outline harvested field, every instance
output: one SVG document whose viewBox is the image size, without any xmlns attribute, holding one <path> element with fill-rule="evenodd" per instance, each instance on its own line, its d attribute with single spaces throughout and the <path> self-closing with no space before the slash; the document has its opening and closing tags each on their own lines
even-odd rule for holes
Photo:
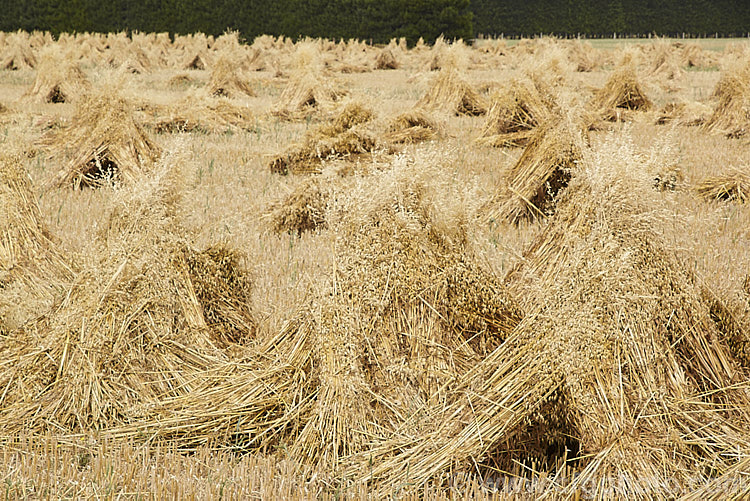
<svg viewBox="0 0 750 501">
<path fill-rule="evenodd" d="M 512 499 L 727 499 L 748 495 L 750 455 L 750 176 L 747 41 L 730 47 L 662 39 L 636 41 L 484 40 L 374 46 L 364 42 L 262 37 L 244 43 L 234 31 L 223 35 L 85 34 L 52 36 L 18 33 L 0 35 L 0 437 L 6 498 L 93 497 Z"/>
</svg>

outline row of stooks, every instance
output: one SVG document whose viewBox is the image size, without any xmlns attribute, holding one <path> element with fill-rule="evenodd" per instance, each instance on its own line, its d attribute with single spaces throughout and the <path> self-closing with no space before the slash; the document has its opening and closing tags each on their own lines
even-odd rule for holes
<svg viewBox="0 0 750 501">
<path fill-rule="evenodd" d="M 744 50 L 741 44 L 729 44 L 723 54 L 702 48 L 699 44 L 660 39 L 616 51 L 594 49 L 591 44 L 578 40 L 559 40 L 552 38 L 541 38 L 510 44 L 503 40 L 477 40 L 467 47 L 461 39 L 448 44 L 441 36 L 430 47 L 421 40 L 412 48 L 408 48 L 405 39 L 393 39 L 385 46 L 374 46 L 358 40 L 336 41 L 321 39 L 303 39 L 295 42 L 285 37 L 258 36 L 249 45 L 241 40 L 237 32 L 229 32 L 217 38 L 207 37 L 199 33 L 186 36 L 176 35 L 173 40 L 166 34 L 133 34 L 132 38 L 123 33 L 60 35 L 56 41 L 47 33 L 0 33 L 0 69 L 20 70 L 37 68 L 46 55 L 55 54 L 72 62 L 93 66 L 119 68 L 135 73 L 144 73 L 161 69 L 198 70 L 210 69 L 221 57 L 230 57 L 238 68 L 248 71 L 279 71 L 289 64 L 299 67 L 299 62 L 295 62 L 295 53 L 301 50 L 314 50 L 329 69 L 342 73 L 361 73 L 375 70 L 405 68 L 431 70 L 441 69 L 452 60 L 451 50 L 457 50 L 472 68 L 485 68 L 502 64 L 522 65 L 529 56 L 539 57 L 544 54 L 555 57 L 574 71 L 585 72 L 602 69 L 615 63 L 620 51 L 629 51 L 637 57 L 645 70 L 670 80 L 679 79 L 687 68 L 711 69 L 716 67 L 728 55 L 733 57 Z"/>
<path fill-rule="evenodd" d="M 558 168 L 567 169 L 576 157 L 578 148 L 566 139 L 572 135 L 548 129 L 572 102 L 561 96 L 561 88 L 538 72 L 528 72 L 510 80 L 493 94 L 490 103 L 462 78 L 455 65 L 440 71 L 423 97 L 408 111 L 394 117 L 374 131 L 374 112 L 355 100 L 344 106 L 340 104 L 347 93 L 325 74 L 306 70 L 294 75 L 282 92 L 269 115 L 283 120 L 300 120 L 315 114 L 336 113 L 330 121 L 309 130 L 301 143 L 270 159 L 270 171 L 283 174 L 320 173 L 327 160 L 344 159 L 350 171 L 361 156 L 391 152 L 400 145 L 443 137 L 446 131 L 436 116 L 441 113 L 461 115 L 487 115 L 476 143 L 498 147 L 527 147 L 514 171 L 510 185 L 517 191 L 516 208 L 507 207 L 512 221 L 536 211 L 544 212 L 545 187 Z M 77 101 L 77 111 L 68 125 L 53 121 L 39 146 L 71 157 L 54 181 L 59 185 L 96 185 L 108 180 L 131 182 L 145 172 L 159 157 L 161 148 L 146 132 L 144 125 L 159 133 L 172 132 L 223 131 L 229 129 L 255 129 L 268 118 L 256 116 L 249 107 L 228 97 L 254 95 L 255 91 L 226 60 L 216 66 L 206 87 L 169 106 L 121 98 L 122 83 L 93 92 L 80 69 L 51 60 L 49 72 L 39 71 L 33 86 L 26 94 L 27 98 L 65 102 L 72 96 L 85 95 Z M 750 120 L 750 64 L 725 72 L 713 92 L 717 102 L 713 112 L 705 104 L 699 113 L 687 103 L 672 103 L 659 112 L 658 123 L 674 121 L 735 137 L 743 136 Z M 638 82 L 634 66 L 626 61 L 582 107 L 582 131 L 606 128 L 607 122 L 634 119 L 639 113 L 654 108 Z M 743 171 L 735 169 L 729 175 L 708 179 L 697 189 L 709 198 L 746 200 L 749 181 Z M 673 173 L 665 173 L 657 182 L 668 188 L 674 188 Z M 12 120 L 15 115 L 8 108 L 0 112 L 0 120 Z M 535 180 L 534 168 L 543 174 Z M 546 167 L 533 167 L 538 161 Z"/>
</svg>

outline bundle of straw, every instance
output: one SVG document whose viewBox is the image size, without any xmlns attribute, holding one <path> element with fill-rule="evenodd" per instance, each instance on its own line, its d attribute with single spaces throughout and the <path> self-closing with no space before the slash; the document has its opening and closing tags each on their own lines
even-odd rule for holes
<svg viewBox="0 0 750 501">
<path fill-rule="evenodd" d="M 61 169 L 52 182 L 59 186 L 72 185 L 76 187 L 87 186 L 95 187 L 110 180 L 120 183 L 132 183 L 151 169 L 161 153 L 161 148 L 148 137 L 135 117 L 131 105 L 113 89 L 104 89 L 100 93 L 90 96 L 78 103 L 76 113 L 69 124 L 49 140 L 50 147 L 72 152 L 72 159 Z"/>
<path fill-rule="evenodd" d="M 435 120 L 422 110 L 414 109 L 398 115 L 389 121 L 385 136 L 385 140 L 392 143 L 401 144 L 405 143 L 410 144 L 435 139 L 442 133 L 443 127 Z"/>
<path fill-rule="evenodd" d="M 532 136 L 536 127 L 550 119 L 556 107 L 550 91 L 537 79 L 524 78 L 514 80 L 503 90 L 494 94 L 488 114 L 477 142 L 496 147 L 511 147 L 524 146 Z"/>
<path fill-rule="evenodd" d="M 256 96 L 255 92 L 246 80 L 239 75 L 236 70 L 236 64 L 230 59 L 226 57 L 221 57 L 216 63 L 212 69 L 210 78 L 207 87 L 208 94 L 214 96 L 220 96 L 232 98 L 242 95 L 249 96 Z"/>
<path fill-rule="evenodd" d="M 345 106 L 331 122 L 321 125 L 307 133 L 302 144 L 292 146 L 284 153 L 273 158 L 269 165 L 271 172 L 285 175 L 289 173 L 297 174 L 314 173 L 319 173 L 322 167 L 323 161 L 334 158 L 350 158 L 372 151 L 375 146 L 375 139 L 364 129 L 364 125 L 371 121 L 374 115 L 371 110 L 356 102 L 351 102 Z"/>
<path fill-rule="evenodd" d="M 633 63 L 625 63 L 611 74 L 604 87 L 596 92 L 591 102 L 591 106 L 604 120 L 613 121 L 618 120 L 631 111 L 648 111 L 652 106 L 652 102 L 645 94 L 637 78 L 635 67 Z"/>
<path fill-rule="evenodd" d="M 46 310 L 73 279 L 75 268 L 69 258 L 61 250 L 44 225 L 31 182 L 23 166 L 23 157 L 17 152 L 1 152 L 0 157 L 0 207 L 3 217 L 0 221 L 0 291 L 0 316 L 4 317 L 8 328 L 16 326 Z"/>
<path fill-rule="evenodd" d="M 582 157 L 585 140 L 581 132 L 582 128 L 569 119 L 552 119 L 538 127 L 520 158 L 507 174 L 507 185 L 500 188 L 493 201 L 489 217 L 496 220 L 506 220 L 514 224 L 525 218 L 539 219 L 546 217 L 552 210 L 555 197 L 568 184 L 572 172 Z"/>
<path fill-rule="evenodd" d="M 734 168 L 719 176 L 707 177 L 696 186 L 696 191 L 699 195 L 708 200 L 716 200 L 735 201 L 739 203 L 743 203 L 750 199 L 750 174 L 744 169 Z"/>
<path fill-rule="evenodd" d="M 723 73 L 714 90 L 714 95 L 719 101 L 712 115 L 704 124 L 704 128 L 710 131 L 719 133 L 729 137 L 737 138 L 746 135 L 750 118 L 750 64 L 731 68 Z"/>
<path fill-rule="evenodd" d="M 3 393 L 0 426 L 3 435 L 20 432 L 36 434 L 54 429 L 58 433 L 74 433 L 105 429 L 130 422 L 132 416 L 164 399 L 192 392 L 191 379 L 228 358 L 222 347 L 253 335 L 254 325 L 246 303 L 247 283 L 237 265 L 237 256 L 219 247 L 202 252 L 186 251 L 189 244 L 174 216 L 179 178 L 171 166 L 161 166 L 151 178 L 138 181 L 131 189 L 121 191 L 98 238 L 91 247 L 92 255 L 66 294 L 60 296 L 53 309 L 22 327 L 0 346 L 0 381 L 9 390 Z"/>
<path fill-rule="evenodd" d="M 55 103 L 71 102 L 90 89 L 90 85 L 82 70 L 71 58 L 70 54 L 64 56 L 56 51 L 50 51 L 43 54 L 36 69 L 37 73 L 33 86 L 24 94 L 29 98 L 40 102 Z"/>
<path fill-rule="evenodd" d="M 469 115 L 474 116 L 486 114 L 487 108 L 482 97 L 460 76 L 459 71 L 454 67 L 450 66 L 441 70 L 434 79 L 429 90 L 417 103 L 414 107 L 429 110 L 443 110 L 458 115 Z"/>
</svg>

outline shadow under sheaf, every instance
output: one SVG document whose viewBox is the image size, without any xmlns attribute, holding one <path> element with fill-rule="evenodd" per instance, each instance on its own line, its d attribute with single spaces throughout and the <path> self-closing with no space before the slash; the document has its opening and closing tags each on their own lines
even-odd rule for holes
<svg viewBox="0 0 750 501">
<path fill-rule="evenodd" d="M 69 124 L 55 133 L 43 139 L 43 144 L 54 156 L 70 154 L 70 158 L 48 184 L 48 188 L 65 186 L 84 187 L 97 187 L 110 182 L 130 184 L 152 172 L 162 153 L 162 149 L 148 136 L 140 122 L 136 118 L 133 105 L 121 95 L 119 85 L 110 85 L 82 98 L 77 104 L 76 112 Z"/>
<path fill-rule="evenodd" d="M 571 494 L 587 482 L 603 486 L 608 479 L 653 479 L 652 490 L 633 489 L 621 495 L 645 498 L 669 494 L 658 490 L 675 482 L 687 487 L 693 474 L 706 468 L 721 472 L 733 467 L 737 451 L 750 451 L 745 431 L 749 425 L 747 372 L 712 319 L 693 276 L 659 239 L 659 204 L 646 175 L 638 175 L 638 160 L 625 145 L 611 144 L 598 153 L 589 152 L 558 201 L 556 213 L 526 254 L 524 263 L 511 275 L 511 282 L 527 284 L 518 289 L 534 295 L 536 304 L 496 350 L 478 364 L 447 396 L 445 407 L 436 411 L 434 431 L 413 435 L 414 420 L 406 420 L 394 436 L 349 459 L 348 475 L 353 479 L 367 479 L 377 489 L 410 482 L 418 486 L 451 470 L 488 466 L 491 472 L 512 471 L 515 463 L 534 460 L 536 465 L 557 461 L 549 452 L 576 460 L 581 473 L 565 487 Z"/>
</svg>

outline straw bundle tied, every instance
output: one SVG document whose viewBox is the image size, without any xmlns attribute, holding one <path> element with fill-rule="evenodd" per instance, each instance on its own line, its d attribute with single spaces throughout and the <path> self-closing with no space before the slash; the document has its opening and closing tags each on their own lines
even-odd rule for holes
<svg viewBox="0 0 750 501">
<path fill-rule="evenodd" d="M 375 65 L 375 69 L 381 70 L 385 70 L 396 69 L 400 66 L 393 52 L 394 51 L 387 47 L 381 50 L 378 54 L 376 58 Z"/>
<path fill-rule="evenodd" d="M 151 71 L 152 67 L 152 63 L 147 53 L 138 45 L 126 40 L 122 40 L 115 43 L 110 52 L 106 62 L 112 67 L 129 73 L 142 74 Z"/>
<path fill-rule="evenodd" d="M 134 116 L 132 106 L 122 97 L 118 95 L 116 89 L 108 88 L 86 98 L 78 103 L 76 112 L 70 124 L 49 139 L 50 146 L 72 153 L 72 158 L 59 172 L 51 182 L 59 186 L 72 185 L 76 187 L 95 187 L 110 181 L 127 184 L 132 183 L 149 171 L 161 154 L 161 148 L 150 139 Z"/>
<path fill-rule="evenodd" d="M 130 422 L 108 429 L 107 436 L 120 439 L 149 439 L 160 443 L 165 442 L 184 450 L 193 450 L 201 445 L 244 452 L 251 450 L 287 449 L 291 438 L 298 434 L 303 413 L 309 413 L 316 395 L 316 378 L 310 378 L 312 357 L 319 347 L 312 345 L 311 327 L 304 320 L 296 319 L 285 326 L 278 334 L 259 346 L 244 350 L 246 357 L 237 361 L 215 360 L 209 368 L 199 373 L 194 371 L 185 376 L 185 390 L 160 399 L 152 405 L 138 407 Z"/>
<path fill-rule="evenodd" d="M 17 153 L 2 151 L 0 155 L 0 247 L 0 317 L 4 317 L 7 328 L 16 326 L 50 306 L 52 302 L 65 288 L 73 278 L 74 268 L 68 257 L 59 251 L 56 244 L 45 227 L 30 180 L 23 166 L 23 158 Z"/>
<path fill-rule="evenodd" d="M 434 411 L 434 431 L 414 433 L 415 419 L 404 421 L 392 437 L 349 459 L 349 478 L 366 479 L 384 490 L 396 485 L 420 485 L 458 467 L 510 471 L 514 462 L 536 459 L 536 463 L 553 467 L 555 461 L 575 460 L 582 471 L 572 482 L 554 487 L 572 495 L 585 484 L 606 488 L 607 479 L 627 479 L 622 495 L 637 498 L 670 495 L 658 489 L 678 485 L 688 488 L 691 474 L 705 469 L 725 473 L 750 453 L 747 435 L 748 376 L 714 322 L 690 274 L 659 239 L 658 202 L 644 173 L 638 174 L 638 159 L 617 143 L 585 159 L 585 166 L 577 171 L 558 204 L 558 211 L 532 246 L 514 280 L 524 277 L 528 293 L 534 294 L 536 304 L 495 351 L 477 365 L 446 398 L 447 405 Z M 604 490 L 594 497 L 606 497 Z"/>
<path fill-rule="evenodd" d="M 444 127 L 426 113 L 418 109 L 413 109 L 395 117 L 389 122 L 384 139 L 385 141 L 397 144 L 411 144 L 434 139 L 441 135 Z"/>
<path fill-rule="evenodd" d="M 525 146 L 534 133 L 536 127 L 551 118 L 553 111 L 558 108 L 551 96 L 551 91 L 537 79 L 523 78 L 512 81 L 507 87 L 493 95 L 492 102 L 480 135 L 476 142 L 495 147 L 512 147 Z"/>
<path fill-rule="evenodd" d="M 628 116 L 629 112 L 636 111 L 648 111 L 652 106 L 652 102 L 645 94 L 638 80 L 634 63 L 626 62 L 612 73 L 604 87 L 596 92 L 591 102 L 591 106 L 604 121 L 616 121 Z"/>
<path fill-rule="evenodd" d="M 364 181 L 337 200 L 330 219 L 337 237 L 336 268 L 332 294 L 321 299 L 315 318 L 315 345 L 322 347 L 316 358 L 320 368 L 320 386 L 314 409 L 291 451 L 298 457 L 311 457 L 329 471 L 336 471 L 341 460 L 350 454 L 365 450 L 379 437 L 387 436 L 395 424 L 416 413 L 421 414 L 429 400 L 439 401 L 446 384 L 450 384 L 500 342 L 520 319 L 520 313 L 498 280 L 480 269 L 466 253 L 463 216 L 461 212 L 444 211 L 435 193 L 422 183 L 429 176 L 439 177 L 437 172 L 419 173 L 396 166 L 395 171 L 375 180 Z"/>
<path fill-rule="evenodd" d="M 256 94 L 248 82 L 239 75 L 236 70 L 236 64 L 230 59 L 226 57 L 221 57 L 216 63 L 212 69 L 210 78 L 207 87 L 208 94 L 213 96 L 234 98 L 242 95 L 247 96 L 255 96 Z"/>
<path fill-rule="evenodd" d="M 208 60 L 207 55 L 201 52 L 196 53 L 194 52 L 189 52 L 183 59 L 182 65 L 180 63 L 180 68 L 184 70 L 206 70 L 209 65 L 206 60 Z"/>
<path fill-rule="evenodd" d="M 684 71 L 681 67 L 680 62 L 680 55 L 672 44 L 665 40 L 658 40 L 653 44 L 651 67 L 651 76 L 657 77 L 660 80 L 666 80 L 668 81 L 681 79 L 684 75 Z"/>
<path fill-rule="evenodd" d="M 719 54 L 714 53 L 714 51 L 704 50 L 697 42 L 684 44 L 681 51 L 681 65 L 690 68 L 695 68 L 708 69 L 717 64 Z"/>
<path fill-rule="evenodd" d="M 429 89 L 414 107 L 429 110 L 442 110 L 457 115 L 468 115 L 473 116 L 484 115 L 487 110 L 483 98 L 461 77 L 457 68 L 452 66 L 447 66 L 438 73 L 433 80 Z"/>
<path fill-rule="evenodd" d="M 586 141 L 582 133 L 583 128 L 569 119 L 551 119 L 536 128 L 534 134 L 517 162 L 507 174 L 507 186 L 503 186 L 490 203 L 489 218 L 493 220 L 501 220 L 516 224 L 523 219 L 542 219 L 551 213 L 557 193 L 567 186 L 572 172 L 581 158 Z"/>
<path fill-rule="evenodd" d="M 397 166 L 394 173 L 367 179 L 336 200 L 335 212 L 329 219 L 337 235 L 336 265 L 328 287 L 317 294 L 311 305 L 277 335 L 251 350 L 242 362 L 220 364 L 190 383 L 192 391 L 147 408 L 139 421 L 110 431 L 117 436 L 135 436 L 138 432 L 188 448 L 207 443 L 217 447 L 251 449 L 271 446 L 288 452 L 292 459 L 315 464 L 318 471 L 335 481 L 345 457 L 367 450 L 373 443 L 390 435 L 408 416 L 421 415 L 429 427 L 428 405 L 438 405 L 448 389 L 506 337 L 522 316 L 498 279 L 480 269 L 465 248 L 464 216 L 455 204 L 448 209 L 423 181 L 441 176 L 437 169 L 419 173 Z"/>
<path fill-rule="evenodd" d="M 169 78 L 167 82 L 168 87 L 175 89 L 183 89 L 195 85 L 198 81 L 190 75 L 185 73 L 179 73 Z"/>
<path fill-rule="evenodd" d="M 33 100 L 48 103 L 58 103 L 71 102 L 90 89 L 90 85 L 80 67 L 71 59 L 70 55 L 65 56 L 59 51 L 48 51 L 43 54 L 36 68 L 36 77 L 32 88 L 27 91 L 25 96 Z"/>
<path fill-rule="evenodd" d="M 352 39 L 345 43 L 342 40 L 336 47 L 336 54 L 335 59 L 340 62 L 333 66 L 334 71 L 350 74 L 353 73 L 363 73 L 372 71 L 368 54 L 368 46 Z M 326 60 L 326 67 L 331 65 Z"/>
<path fill-rule="evenodd" d="M 0 69 L 15 71 L 34 68 L 37 62 L 33 52 L 25 41 L 19 41 L 3 49 L 2 59 L 0 61 Z"/>
<path fill-rule="evenodd" d="M 568 58 L 575 66 L 577 72 L 590 72 L 596 69 L 600 66 L 599 61 L 597 61 L 597 55 L 591 43 L 578 40 L 573 40 L 567 45 L 568 51 Z"/>
<path fill-rule="evenodd" d="M 302 144 L 292 146 L 284 153 L 273 158 L 269 165 L 271 172 L 285 175 L 289 173 L 296 174 L 319 173 L 325 160 L 337 158 L 351 158 L 361 154 L 371 152 L 375 147 L 375 138 L 365 129 L 365 125 L 372 120 L 374 115 L 371 110 L 356 102 L 351 102 L 345 106 L 333 120 L 329 123 L 321 125 L 307 133 Z"/>
<path fill-rule="evenodd" d="M 750 173 L 747 168 L 741 169 L 735 168 L 722 175 L 718 176 L 708 177 L 696 186 L 695 190 L 699 195 L 708 200 L 716 200 L 735 201 L 741 203 L 745 203 L 750 197 Z"/>
<path fill-rule="evenodd" d="M 724 339 L 732 353 L 744 368 L 750 367 L 750 332 L 747 319 L 748 308 L 750 304 L 740 298 L 722 295 L 704 285 L 701 291 L 703 302 L 708 305 L 710 315 L 719 330 L 723 335 Z"/>
<path fill-rule="evenodd" d="M 191 391 L 191 375 L 202 373 L 228 357 L 221 348 L 254 335 L 254 322 L 246 306 L 247 282 L 238 266 L 236 253 L 217 246 L 201 253 L 192 250 L 174 216 L 177 176 L 170 163 L 159 167 L 150 178 L 135 183 L 131 189 L 120 192 L 96 241 L 91 246 L 92 254 L 68 290 L 47 313 L 11 333 L 0 345 L 0 382 L 4 389 L 0 414 L 0 434 L 7 436 L 23 431 L 34 434 L 53 430 L 57 433 L 85 433 L 129 422 L 144 406 Z"/>
<path fill-rule="evenodd" d="M 341 99 L 347 94 L 337 86 L 330 76 L 326 74 L 319 49 L 310 43 L 303 43 L 298 46 L 293 60 L 294 70 L 292 77 L 283 90 L 271 113 L 281 119 L 290 121 L 303 120 L 310 116 L 317 110 Z"/>
<path fill-rule="evenodd" d="M 318 179 L 313 178 L 305 181 L 286 197 L 272 204 L 266 213 L 271 219 L 273 230 L 278 233 L 293 232 L 298 234 L 324 227 L 326 223 L 325 217 L 331 190 L 327 184 Z"/>
<path fill-rule="evenodd" d="M 719 101 L 712 115 L 704 125 L 706 130 L 722 134 L 728 137 L 737 138 L 746 136 L 750 119 L 750 63 L 746 65 L 732 68 L 723 73 L 714 90 L 714 95 Z"/>
<path fill-rule="evenodd" d="M 169 133 L 182 132 L 186 133 L 199 132 L 221 133 L 230 130 L 251 130 L 256 126 L 257 122 L 255 117 L 248 107 L 236 104 L 227 99 L 189 94 L 175 105 L 159 111 L 150 122 L 151 127 L 158 133 Z"/>
<path fill-rule="evenodd" d="M 422 64 L 424 68 L 429 71 L 435 71 L 447 68 L 456 68 L 457 64 L 462 63 L 458 53 L 459 49 L 459 45 L 462 45 L 462 41 L 458 41 L 452 47 L 447 43 L 442 35 L 436 39 L 434 43 L 425 54 L 426 63 Z M 423 44 L 422 48 L 427 48 Z"/>
<path fill-rule="evenodd" d="M 312 114 L 322 105 L 328 105 L 341 99 L 346 93 L 327 80 L 308 74 L 300 74 L 293 77 L 284 89 L 272 112 L 276 116 L 285 120 L 303 120 Z"/>
</svg>

